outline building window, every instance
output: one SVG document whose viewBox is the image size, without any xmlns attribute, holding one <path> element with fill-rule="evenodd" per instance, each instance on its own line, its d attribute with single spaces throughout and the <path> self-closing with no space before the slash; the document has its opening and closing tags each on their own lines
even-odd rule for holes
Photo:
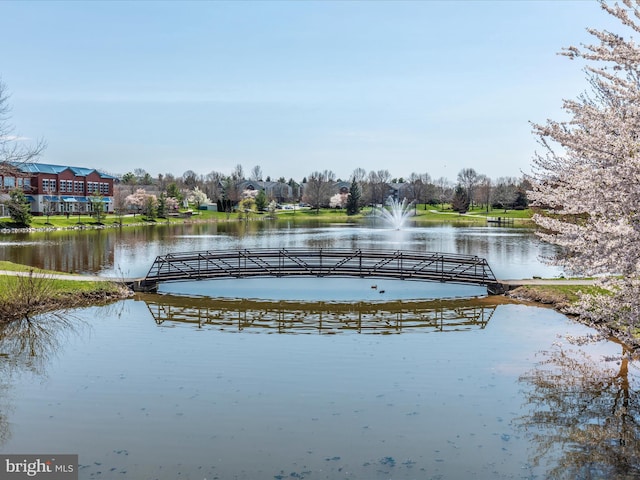
<svg viewBox="0 0 640 480">
<path fill-rule="evenodd" d="M 101 181 L 100 186 L 100 193 L 103 194 L 108 194 L 109 192 L 109 184 L 107 183 L 102 183 Z"/>
<path fill-rule="evenodd" d="M 14 188 L 15 186 L 15 177 L 4 177 L 4 187 L 7 188 Z"/>
<path fill-rule="evenodd" d="M 84 193 L 84 182 L 80 181 L 74 181 L 74 193 L 80 193 L 80 194 Z"/>
<path fill-rule="evenodd" d="M 57 184 L 56 180 L 54 179 L 43 179 L 42 184 L 43 191 L 46 193 L 51 193 L 56 192 Z"/>
</svg>

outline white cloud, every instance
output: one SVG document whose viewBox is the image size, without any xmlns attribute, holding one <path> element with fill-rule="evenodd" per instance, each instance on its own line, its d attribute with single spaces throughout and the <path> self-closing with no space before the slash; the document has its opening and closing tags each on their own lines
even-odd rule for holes
<svg viewBox="0 0 640 480">
<path fill-rule="evenodd" d="M 4 136 L 0 136 L 0 141 L 6 142 L 19 141 L 25 141 L 30 140 L 30 138 L 22 136 L 16 135 L 8 135 Z"/>
</svg>

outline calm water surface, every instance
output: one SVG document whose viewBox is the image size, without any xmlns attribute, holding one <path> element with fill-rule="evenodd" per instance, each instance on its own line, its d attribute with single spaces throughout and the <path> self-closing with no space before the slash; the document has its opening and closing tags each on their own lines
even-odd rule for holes
<svg viewBox="0 0 640 480">
<path fill-rule="evenodd" d="M 638 371 L 636 363 L 620 359 L 623 347 L 605 340 L 579 345 L 571 340 L 594 332 L 551 310 L 523 305 L 450 286 L 445 290 L 415 282 L 392 282 L 383 297 L 365 281 L 310 280 L 301 287 L 271 279 L 255 283 L 175 284 L 159 295 L 143 295 L 114 305 L 78 310 L 61 320 L 42 318 L 36 322 L 17 324 L 0 335 L 0 451 L 10 453 L 78 453 L 81 462 L 80 478 L 149 479 L 357 479 L 632 478 L 640 473 L 638 430 Z M 2 238 L 1 253 L 15 261 L 28 258 L 37 265 L 68 264 L 72 270 L 114 272 L 126 265 L 132 275 L 145 271 L 155 255 L 166 251 L 256 245 L 260 246 L 353 245 L 386 248 L 397 243 L 416 249 L 472 252 L 488 257 L 497 276 L 513 278 L 551 272 L 536 257 L 545 252 L 528 231 L 440 227 L 393 232 L 361 227 L 290 227 L 241 231 L 213 225 L 171 231 L 88 232 L 69 247 L 67 235 L 33 237 L 29 248 L 14 238 Z M 66 247 L 84 252 L 84 262 L 64 253 Z"/>
<path fill-rule="evenodd" d="M 54 232 L 23 235 L 0 235 L 0 258 L 50 269 L 130 277 L 145 276 L 157 255 L 180 251 L 238 248 L 334 247 L 397 249 L 466 253 L 486 257 L 498 278 L 524 278 L 533 276 L 555 276 L 561 273 L 559 269 L 542 264 L 539 257 L 553 255 L 553 249 L 541 244 L 530 230 L 525 228 L 477 227 L 456 226 L 448 224 L 406 229 L 398 231 L 379 226 L 353 225 L 324 225 L 258 222 L 188 225 L 171 227 L 160 225 L 149 228 L 76 232 Z"/>
</svg>

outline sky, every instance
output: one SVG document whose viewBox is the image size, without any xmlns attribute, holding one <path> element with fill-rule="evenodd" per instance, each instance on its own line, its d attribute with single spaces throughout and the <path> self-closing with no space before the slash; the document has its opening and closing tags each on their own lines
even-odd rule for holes
<svg viewBox="0 0 640 480">
<path fill-rule="evenodd" d="M 314 171 L 331 170 L 340 179 L 348 179 L 357 167 L 367 171 L 387 169 L 397 179 L 416 173 L 455 180 L 460 169 L 471 168 L 494 179 L 528 173 L 538 145 L 530 124 L 565 118 L 561 99 L 574 98 L 589 88 L 582 64 L 557 54 L 564 47 L 592 42 L 586 27 L 620 30 L 595 1 L 322 1 L 70 2 L 0 1 L 0 77 L 11 95 L 12 121 L 23 142 L 43 138 L 49 144 L 40 162 L 94 168 L 118 175 L 141 167 L 155 177 L 161 172 L 179 176 L 189 169 L 204 175 L 212 171 L 230 174 L 239 163 L 247 176 L 257 164 L 265 177 L 301 180 Z"/>
</svg>

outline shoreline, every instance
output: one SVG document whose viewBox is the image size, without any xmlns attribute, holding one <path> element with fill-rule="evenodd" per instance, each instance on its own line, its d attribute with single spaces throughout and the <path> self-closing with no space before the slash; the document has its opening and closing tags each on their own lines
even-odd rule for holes
<svg viewBox="0 0 640 480">
<path fill-rule="evenodd" d="M 214 223 L 231 223 L 242 221 L 289 220 L 314 220 L 349 223 L 349 220 L 360 220 L 366 218 L 370 214 L 362 212 L 353 216 L 347 216 L 344 210 L 321 210 L 319 214 L 306 210 L 295 213 L 288 211 L 279 212 L 273 219 L 257 212 L 248 219 L 235 213 L 229 215 L 218 212 L 214 215 L 197 213 L 191 216 L 164 218 L 159 218 L 152 220 L 144 220 L 121 223 L 113 216 L 107 217 L 104 223 L 97 224 L 88 217 L 86 223 L 80 222 L 69 225 L 59 225 L 16 227 L 8 226 L 0 221 L 0 234 L 22 234 L 59 231 L 75 231 L 98 230 L 118 228 L 199 224 Z M 434 222 L 457 223 L 470 223 L 490 226 L 486 212 L 460 214 L 453 212 L 440 212 L 433 210 L 424 211 L 420 209 L 420 213 L 407 219 L 419 226 Z M 525 226 L 531 223 L 531 217 L 508 217 L 512 222 L 512 226 Z M 123 218 L 127 219 L 136 218 L 126 214 Z M 52 217 L 54 221 L 58 218 Z"/>
<path fill-rule="evenodd" d="M 132 297 L 133 293 L 127 286 L 120 282 L 106 279 L 98 281 L 91 277 L 83 278 L 77 276 L 58 273 L 37 272 L 23 269 L 15 271 L 3 271 L 0 275 L 0 328 L 19 320 L 28 320 L 41 315 L 54 314 L 62 314 L 72 309 L 104 305 Z"/>
<path fill-rule="evenodd" d="M 18 320 L 55 312 L 63 313 L 71 309 L 105 305 L 134 297 L 134 291 L 124 283 L 113 279 L 45 272 L 35 272 L 28 267 L 22 266 L 22 271 L 0 271 L 0 281 L 12 281 L 16 283 L 8 288 L 13 292 L 11 296 L 0 300 L 0 328 Z M 497 296 L 517 302 L 522 302 L 543 308 L 552 308 L 561 314 L 595 330 L 608 339 L 621 343 L 630 351 L 640 350 L 640 340 L 606 323 L 595 323 L 586 321 L 578 315 L 572 313 L 570 308 L 575 300 L 565 291 L 554 289 L 552 285 L 547 285 L 545 289 L 535 285 L 523 285 Z M 581 285 L 574 285 L 575 293 L 579 291 Z"/>
<path fill-rule="evenodd" d="M 623 345 L 628 351 L 633 352 L 640 350 L 640 339 L 606 322 L 596 323 L 587 320 L 571 311 L 571 307 L 574 301 L 571 297 L 564 292 L 538 288 L 534 285 L 529 285 L 525 286 L 521 286 L 503 294 L 512 299 L 529 303 L 542 307 L 552 308 L 561 314 L 579 323 L 595 330 L 602 336 L 619 343 Z"/>
</svg>

